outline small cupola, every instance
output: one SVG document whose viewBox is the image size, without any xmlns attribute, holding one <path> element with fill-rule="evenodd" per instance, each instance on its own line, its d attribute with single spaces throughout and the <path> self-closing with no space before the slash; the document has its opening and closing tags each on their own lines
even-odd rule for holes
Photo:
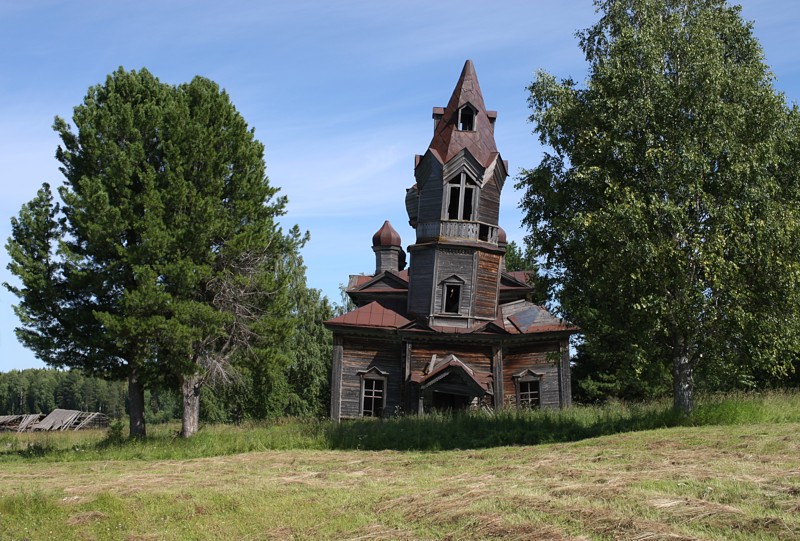
<svg viewBox="0 0 800 541">
<path fill-rule="evenodd" d="M 498 227 L 497 238 L 497 243 L 499 248 L 506 249 L 507 247 L 507 235 L 502 227 Z M 501 258 L 500 265 L 500 270 L 504 272 L 506 271 L 505 252 Z"/>
<path fill-rule="evenodd" d="M 503 228 L 502 227 L 498 227 L 497 242 L 499 247 L 505 247 L 507 244 L 507 235 Z"/>
<path fill-rule="evenodd" d="M 372 246 L 376 256 L 376 275 L 386 271 L 399 271 L 404 269 L 406 264 L 406 255 L 401 245 L 401 239 L 398 233 L 392 226 L 390 222 L 386 220 L 381 228 L 372 236 Z"/>
</svg>

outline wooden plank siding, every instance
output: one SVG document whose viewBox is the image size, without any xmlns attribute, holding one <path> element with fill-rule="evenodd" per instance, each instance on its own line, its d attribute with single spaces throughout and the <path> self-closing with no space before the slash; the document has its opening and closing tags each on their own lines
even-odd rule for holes
<svg viewBox="0 0 800 541">
<path fill-rule="evenodd" d="M 341 373 L 341 387 L 340 414 L 341 418 L 356 417 L 360 415 L 361 401 L 361 376 L 358 371 L 365 371 L 373 367 L 388 374 L 385 391 L 386 395 L 384 410 L 384 416 L 393 415 L 397 408 L 401 406 L 402 396 L 403 368 L 401 358 L 402 344 L 398 341 L 383 340 L 363 338 L 348 337 L 343 339 L 343 353 Z"/>
<path fill-rule="evenodd" d="M 433 313 L 444 313 L 443 297 L 444 291 L 443 281 L 455 275 L 462 280 L 459 314 L 466 316 L 470 314 L 470 305 L 473 292 L 472 275 L 474 256 L 474 251 L 470 249 L 446 248 L 438 248 L 438 258 L 436 262 L 437 268 Z"/>
<path fill-rule="evenodd" d="M 513 376 L 527 369 L 543 375 L 540 381 L 540 402 L 542 407 L 558 407 L 562 404 L 559 389 L 559 385 L 561 377 L 559 365 L 562 361 L 558 342 L 549 342 L 540 344 L 530 345 L 522 349 L 511 349 L 503 355 L 503 385 L 505 393 L 505 402 L 507 406 L 512 407 L 516 405 L 516 383 Z"/>
<path fill-rule="evenodd" d="M 486 372 L 492 372 L 492 364 L 493 352 L 491 346 L 476 346 L 448 344 L 411 343 L 411 371 L 420 371 L 425 369 L 434 353 L 439 360 L 449 354 L 453 354 L 460 360 L 474 369 Z"/>
<path fill-rule="evenodd" d="M 431 305 L 430 307 L 434 279 L 435 255 L 435 250 L 431 248 L 423 248 L 411 250 L 411 262 L 412 266 L 409 273 L 409 287 L 408 312 L 413 315 L 424 316 L 429 316 Z"/>
<path fill-rule="evenodd" d="M 498 295 L 499 265 L 500 267 L 501 256 L 497 254 L 482 252 L 478 252 L 478 261 L 476 279 L 474 302 L 474 317 L 495 319 Z"/>
<path fill-rule="evenodd" d="M 431 156 L 427 163 L 418 168 L 417 175 L 417 183 L 419 191 L 418 216 L 418 223 L 432 222 L 439 221 L 442 217 L 443 210 L 442 208 L 443 188 L 442 167 L 436 159 Z"/>
<path fill-rule="evenodd" d="M 499 216 L 500 194 L 496 181 L 493 179 L 487 182 L 479 191 L 479 197 L 477 219 L 479 221 L 494 225 L 498 225 Z"/>
</svg>

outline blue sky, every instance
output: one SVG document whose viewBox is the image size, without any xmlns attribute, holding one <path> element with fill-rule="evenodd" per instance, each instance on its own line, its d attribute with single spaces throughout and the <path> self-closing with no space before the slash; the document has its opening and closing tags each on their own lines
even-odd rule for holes
<svg viewBox="0 0 800 541">
<path fill-rule="evenodd" d="M 200 74 L 221 84 L 266 147 L 265 158 L 270 181 L 290 198 L 285 226 L 296 224 L 312 233 L 304 253 L 309 284 L 338 301 L 338 287 L 351 274 L 374 271 L 371 235 L 389 218 L 407 246 L 414 239 L 404 209 L 405 189 L 413 184 L 413 155 L 424 153 L 432 135 L 431 107 L 446 105 L 466 58 L 474 61 L 487 107 L 498 111 L 496 142 L 512 173 L 503 193 L 500 223 L 512 241 L 523 238 L 513 176 L 522 168 L 536 166 L 543 153 L 527 122 L 526 89 L 537 69 L 582 80 L 586 68 L 574 34 L 596 20 L 592 0 L 528 1 L 473 1 L 363 0 L 266 2 L 183 0 L 122 2 L 90 1 L 0 0 L 0 237 L 5 241 L 10 233 L 10 220 L 45 180 L 55 186 L 62 181 L 54 155 L 59 140 L 51 128 L 55 115 L 68 119 L 91 85 L 100 83 L 119 66 L 135 70 L 145 67 L 164 82 L 178 84 Z M 778 87 L 791 102 L 800 99 L 800 3 L 795 0 L 744 0 L 743 16 L 753 21 Z M 13 330 L 18 323 L 11 308 L 16 299 L 3 288 L 0 292 L 0 371 L 44 366 L 17 342 Z M 8 257 L 4 249 L 0 253 L 0 282 L 14 281 L 6 269 Z"/>
</svg>

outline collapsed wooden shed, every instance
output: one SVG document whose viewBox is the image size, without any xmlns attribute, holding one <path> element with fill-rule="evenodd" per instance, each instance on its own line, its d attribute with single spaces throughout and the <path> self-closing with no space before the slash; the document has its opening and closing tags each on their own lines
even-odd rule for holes
<svg viewBox="0 0 800 541">
<path fill-rule="evenodd" d="M 49 415 L 39 414 L 29 414 L 0 416 L 0 431 L 14 431 L 18 432 L 33 431 L 57 431 L 76 430 L 94 428 L 108 428 L 108 418 L 105 414 L 97 412 L 84 412 L 75 410 L 55 409 Z"/>
</svg>

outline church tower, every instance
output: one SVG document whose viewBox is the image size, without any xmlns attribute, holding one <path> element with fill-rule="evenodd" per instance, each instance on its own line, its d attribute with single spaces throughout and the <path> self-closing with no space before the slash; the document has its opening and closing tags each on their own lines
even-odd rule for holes
<svg viewBox="0 0 800 541">
<path fill-rule="evenodd" d="M 409 277 L 407 313 L 431 327 L 471 328 L 497 318 L 501 261 L 505 251 L 504 239 L 500 239 L 498 223 L 500 195 L 507 174 L 507 163 L 501 159 L 494 138 L 494 126 L 497 113 L 486 109 L 472 61 L 468 60 L 465 64 L 455 89 L 446 107 L 433 108 L 434 133 L 427 152 L 415 158 L 415 185 L 407 190 L 406 203 L 410 224 L 416 231 L 416 242 L 408 248 L 411 260 Z"/>
<path fill-rule="evenodd" d="M 387 220 L 371 238 L 376 265 L 373 275 L 351 275 L 346 291 L 355 308 L 324 323 L 334 333 L 331 375 L 331 418 L 338 419 L 470 409 L 561 407 L 571 404 L 569 337 L 579 330 L 528 300 L 532 288 L 528 283 L 530 271 L 507 270 L 502 263 L 508 241 L 498 224 L 500 196 L 509 168 L 497 150 L 494 136 L 495 112 L 486 109 L 472 62 L 467 60 L 447 106 L 433 108 L 434 134 L 424 155 L 415 157 L 415 185 L 406 191 L 405 205 L 416 237 L 405 253 L 398 233 Z"/>
</svg>

